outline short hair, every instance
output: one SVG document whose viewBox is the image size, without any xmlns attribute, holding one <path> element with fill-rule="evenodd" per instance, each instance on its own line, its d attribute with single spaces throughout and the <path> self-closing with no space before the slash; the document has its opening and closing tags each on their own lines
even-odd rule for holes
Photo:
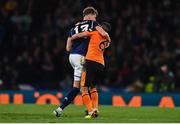
<svg viewBox="0 0 180 124">
<path fill-rule="evenodd" d="M 110 23 L 106 22 L 102 22 L 101 25 L 103 29 L 107 32 L 110 32 L 111 28 L 111 27 Z"/>
<path fill-rule="evenodd" d="M 98 11 L 93 7 L 86 7 L 83 11 L 83 17 L 90 14 L 98 16 L 96 15 L 98 15 Z"/>
</svg>

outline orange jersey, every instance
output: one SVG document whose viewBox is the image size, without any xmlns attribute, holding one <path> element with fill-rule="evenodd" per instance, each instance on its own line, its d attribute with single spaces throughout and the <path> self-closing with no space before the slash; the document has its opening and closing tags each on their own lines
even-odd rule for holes
<svg viewBox="0 0 180 124">
<path fill-rule="evenodd" d="M 104 65 L 104 54 L 103 56 L 105 46 L 104 42 L 105 40 L 99 33 L 98 31 L 93 31 L 91 32 L 87 32 L 90 37 L 90 39 L 88 47 L 87 53 L 85 58 L 88 60 L 94 61 L 99 63 L 103 65 Z"/>
</svg>

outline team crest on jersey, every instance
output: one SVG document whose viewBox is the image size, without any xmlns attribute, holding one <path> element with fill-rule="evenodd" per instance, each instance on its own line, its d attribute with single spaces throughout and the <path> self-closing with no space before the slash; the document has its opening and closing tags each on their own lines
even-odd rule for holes
<svg viewBox="0 0 180 124">
<path fill-rule="evenodd" d="M 100 48 L 103 52 L 106 48 L 108 48 L 110 43 L 107 41 L 102 41 L 99 45 L 99 50 Z"/>
</svg>

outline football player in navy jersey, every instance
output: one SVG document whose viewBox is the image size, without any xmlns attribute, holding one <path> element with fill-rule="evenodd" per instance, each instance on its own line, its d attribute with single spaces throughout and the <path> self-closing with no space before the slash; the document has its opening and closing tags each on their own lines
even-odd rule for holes
<svg viewBox="0 0 180 124">
<path fill-rule="evenodd" d="M 54 115 L 55 113 L 56 117 L 60 117 L 63 111 L 63 109 L 71 103 L 80 91 L 80 84 L 84 60 L 86 54 L 89 41 L 89 37 L 81 38 L 75 40 L 77 41 L 72 43 L 71 38 L 74 34 L 80 33 L 86 31 L 92 31 L 96 30 L 104 37 L 109 37 L 109 36 L 96 21 L 96 16 L 97 18 L 98 13 L 96 9 L 92 7 L 86 7 L 83 11 L 83 21 L 79 22 L 73 26 L 69 32 L 69 35 L 67 41 L 66 50 L 70 53 L 69 57 L 69 61 L 74 70 L 74 78 L 73 87 L 67 94 L 64 98 L 62 104 L 55 110 L 54 111 Z"/>
</svg>

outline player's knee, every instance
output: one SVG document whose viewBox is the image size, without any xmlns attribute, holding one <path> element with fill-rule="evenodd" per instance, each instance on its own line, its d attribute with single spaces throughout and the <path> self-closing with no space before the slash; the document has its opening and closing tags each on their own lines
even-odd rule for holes
<svg viewBox="0 0 180 124">
<path fill-rule="evenodd" d="M 94 92 L 98 92 L 97 91 L 96 87 L 90 87 L 90 93 Z"/>
<path fill-rule="evenodd" d="M 80 81 L 81 80 L 82 70 L 80 71 L 81 70 L 77 71 L 79 70 L 75 70 L 74 75 L 74 80 L 76 81 Z"/>
<path fill-rule="evenodd" d="M 80 86 L 80 81 L 74 81 L 73 86 L 74 87 L 79 88 Z"/>
<path fill-rule="evenodd" d="M 74 82 L 80 82 L 81 78 L 81 76 L 79 76 L 75 75 L 74 78 Z"/>
<path fill-rule="evenodd" d="M 83 93 L 88 92 L 88 88 L 86 87 L 81 87 L 80 89 L 81 93 Z"/>
<path fill-rule="evenodd" d="M 90 90 L 93 91 L 97 91 L 96 87 L 90 87 Z"/>
</svg>

